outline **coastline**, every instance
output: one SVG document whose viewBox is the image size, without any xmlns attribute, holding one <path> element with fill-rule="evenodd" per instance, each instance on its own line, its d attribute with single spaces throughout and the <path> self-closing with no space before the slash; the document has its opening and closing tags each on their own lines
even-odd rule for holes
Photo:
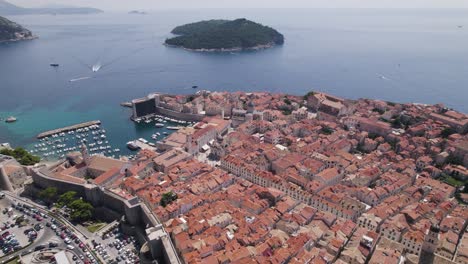
<svg viewBox="0 0 468 264">
<path fill-rule="evenodd" d="M 0 44 L 4 43 L 8 43 L 24 41 L 28 41 L 40 38 L 37 36 L 33 36 L 35 35 L 28 37 L 23 37 L 14 39 L 4 40 L 0 40 Z"/>
<path fill-rule="evenodd" d="M 206 52 L 210 53 L 215 52 L 231 52 L 248 51 L 252 51 L 268 49 L 276 46 L 280 46 L 280 45 L 273 42 L 267 44 L 259 45 L 252 47 L 245 48 L 243 47 L 226 48 L 214 49 L 205 49 L 207 48 L 195 49 L 187 48 L 183 46 L 174 45 L 168 44 L 164 42 L 163 45 L 173 48 L 180 48 L 188 51 L 199 52 Z"/>
</svg>

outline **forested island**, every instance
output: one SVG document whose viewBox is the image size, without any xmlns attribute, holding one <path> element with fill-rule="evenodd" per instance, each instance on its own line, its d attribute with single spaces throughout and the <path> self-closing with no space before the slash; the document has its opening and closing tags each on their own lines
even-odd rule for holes
<svg viewBox="0 0 468 264">
<path fill-rule="evenodd" d="M 282 45 L 284 42 L 284 36 L 273 28 L 245 19 L 237 19 L 235 20 L 215 20 L 203 21 L 179 26 L 173 29 L 171 33 L 179 36 L 166 39 L 165 44 L 169 46 L 181 47 L 186 49 L 200 51 L 233 51 L 253 49 L 262 49 L 272 47 L 276 45 Z"/>
<path fill-rule="evenodd" d="M 35 38 L 32 33 L 32 32 L 28 30 L 20 25 L 5 18 L 0 16 L 0 43 L 2 42 L 6 42 L 23 40 L 27 40 Z"/>
</svg>

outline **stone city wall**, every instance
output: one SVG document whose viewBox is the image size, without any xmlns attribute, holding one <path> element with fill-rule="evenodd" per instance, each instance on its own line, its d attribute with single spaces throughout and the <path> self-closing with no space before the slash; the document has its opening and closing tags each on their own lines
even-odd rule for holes
<svg viewBox="0 0 468 264">
<path fill-rule="evenodd" d="M 162 115 L 166 116 L 179 120 L 196 122 L 201 121 L 205 116 L 206 115 L 197 114 L 183 113 L 174 111 L 160 107 L 156 106 L 156 113 Z"/>
</svg>

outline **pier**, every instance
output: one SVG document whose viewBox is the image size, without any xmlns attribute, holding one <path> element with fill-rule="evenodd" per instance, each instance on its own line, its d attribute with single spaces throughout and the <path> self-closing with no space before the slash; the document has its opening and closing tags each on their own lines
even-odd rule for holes
<svg viewBox="0 0 468 264">
<path fill-rule="evenodd" d="M 81 128 L 88 127 L 94 125 L 100 125 L 102 121 L 98 120 L 94 120 L 96 121 L 91 121 L 73 125 L 61 128 L 48 131 L 38 134 L 37 137 L 39 139 L 51 136 L 52 135 L 64 132 L 66 132 L 79 129 Z"/>
<path fill-rule="evenodd" d="M 132 142 L 141 149 L 144 150 L 142 149 L 147 149 L 152 151 L 156 151 L 156 147 L 154 146 L 149 145 L 151 144 L 141 142 L 141 141 L 137 139 L 138 140 L 133 140 Z"/>
<path fill-rule="evenodd" d="M 120 103 L 121 106 L 126 107 L 132 108 L 133 106 L 134 105 L 130 102 L 124 102 Z"/>
</svg>

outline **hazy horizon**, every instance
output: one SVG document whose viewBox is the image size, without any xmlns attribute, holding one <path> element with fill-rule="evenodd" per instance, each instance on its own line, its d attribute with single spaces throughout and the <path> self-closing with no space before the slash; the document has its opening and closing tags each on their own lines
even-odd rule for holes
<svg viewBox="0 0 468 264">
<path fill-rule="evenodd" d="M 70 6 L 93 7 L 111 11 L 136 10 L 151 10 L 181 8 L 468 8 L 468 1 L 464 0 L 367 0 L 319 0 L 315 1 L 305 0 L 292 0 L 288 1 L 274 0 L 240 0 L 236 1 L 218 0 L 200 0 L 196 1 L 190 0 L 177 0 L 169 1 L 147 0 L 134 0 L 130 2 L 126 0 L 5 0 L 11 3 L 25 7 L 37 7 L 54 5 L 61 6 Z"/>
</svg>

